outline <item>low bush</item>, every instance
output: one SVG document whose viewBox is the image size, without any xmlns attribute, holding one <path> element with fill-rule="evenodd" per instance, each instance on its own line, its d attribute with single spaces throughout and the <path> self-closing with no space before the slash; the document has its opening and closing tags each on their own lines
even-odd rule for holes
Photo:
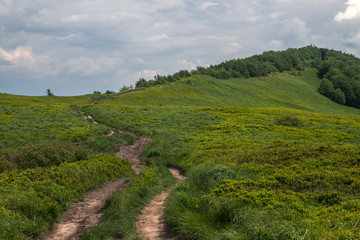
<svg viewBox="0 0 360 240">
<path fill-rule="evenodd" d="M 276 124 L 285 126 L 294 127 L 301 127 L 306 125 L 300 120 L 300 119 L 295 116 L 285 115 L 287 116 L 283 116 L 279 118 L 278 118 L 275 120 Z"/>
<path fill-rule="evenodd" d="M 16 170 L 0 174 L 0 239 L 26 239 L 39 237 L 42 232 L 49 227 L 51 223 L 57 220 L 60 215 L 72 202 L 81 198 L 83 193 L 90 189 L 98 187 L 106 181 L 109 181 L 121 176 L 128 176 L 131 172 L 131 166 L 129 162 L 112 155 L 100 154 L 92 158 L 72 163 L 63 163 L 58 166 L 44 167 L 22 170 Z"/>
<path fill-rule="evenodd" d="M 51 141 L 49 142 L 45 142 L 34 144 L 29 144 L 22 147 L 18 149 L 10 149 L 4 150 L 0 152 L 0 172 L 8 170 L 21 169 L 25 169 L 39 167 L 43 167 L 56 166 L 62 163 L 67 162 L 74 162 L 86 159 L 90 156 L 90 151 L 84 147 L 67 142 L 59 142 Z"/>
</svg>

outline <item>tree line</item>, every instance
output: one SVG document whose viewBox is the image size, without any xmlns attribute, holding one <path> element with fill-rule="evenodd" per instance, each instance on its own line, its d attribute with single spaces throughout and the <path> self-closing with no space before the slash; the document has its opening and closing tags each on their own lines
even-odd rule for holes
<svg viewBox="0 0 360 240">
<path fill-rule="evenodd" d="M 195 74 L 199 74 L 211 76 L 219 79 L 242 78 L 266 76 L 272 73 L 296 70 L 300 71 L 315 67 L 318 71 L 318 75 L 322 80 L 318 90 L 322 94 L 338 103 L 360 108 L 360 59 L 350 54 L 346 54 L 339 51 L 331 50 L 310 45 L 302 48 L 292 48 L 282 51 L 268 51 L 261 54 L 242 59 L 234 59 L 225 61 L 217 65 L 212 65 L 208 67 L 197 67 L 197 69 L 190 71 L 186 70 L 182 70 L 171 75 L 156 75 L 154 79 L 148 80 L 141 78 L 135 83 L 135 88 L 143 87 L 147 87 L 164 84 L 185 78 Z"/>
</svg>

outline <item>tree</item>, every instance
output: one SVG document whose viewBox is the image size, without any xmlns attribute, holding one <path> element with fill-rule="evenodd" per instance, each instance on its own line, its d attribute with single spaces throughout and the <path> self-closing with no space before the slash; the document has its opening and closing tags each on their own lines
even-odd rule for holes
<svg viewBox="0 0 360 240">
<path fill-rule="evenodd" d="M 47 92 L 47 96 L 54 96 L 54 95 L 49 88 L 48 90 L 47 88 L 46 94 Z"/>
<path fill-rule="evenodd" d="M 150 85 L 148 81 L 143 78 L 138 78 L 140 79 L 136 82 L 135 87 L 135 88 L 144 87 L 149 87 Z"/>
<path fill-rule="evenodd" d="M 332 83 L 328 79 L 324 78 L 321 82 L 319 87 L 318 90 L 319 92 L 325 96 L 326 96 L 330 98 L 332 98 L 333 95 L 335 91 Z"/>
<path fill-rule="evenodd" d="M 129 87 L 124 85 L 123 86 L 119 91 L 121 93 L 132 90 L 132 86 Z"/>
<path fill-rule="evenodd" d="M 337 88 L 334 92 L 333 96 L 333 100 L 338 103 L 341 104 L 343 104 L 343 106 L 346 102 L 345 94 L 342 92 L 340 88 Z"/>
</svg>

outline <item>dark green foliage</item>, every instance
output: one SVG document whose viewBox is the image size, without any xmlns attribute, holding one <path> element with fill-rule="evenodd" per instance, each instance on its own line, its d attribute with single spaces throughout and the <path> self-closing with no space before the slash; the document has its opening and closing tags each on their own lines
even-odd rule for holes
<svg viewBox="0 0 360 240">
<path fill-rule="evenodd" d="M 55 95 L 51 92 L 50 88 L 49 90 L 48 88 L 46 92 L 47 96 L 53 96 Z"/>
<path fill-rule="evenodd" d="M 334 101 L 340 104 L 345 104 L 346 102 L 346 97 L 342 90 L 340 88 L 334 89 L 333 85 L 331 81 L 325 78 L 321 81 L 319 88 L 318 89 L 318 90 L 320 93 L 328 97 Z M 348 89 L 351 91 L 353 90 Z M 343 87 L 344 88 L 345 84 Z"/>
<path fill-rule="evenodd" d="M 192 183 L 197 192 L 200 193 L 199 191 L 207 191 L 212 187 L 213 187 L 221 181 L 225 179 L 234 179 L 236 176 L 236 171 L 232 168 L 230 166 L 222 165 L 217 165 L 211 168 L 201 166 L 195 169 L 190 173 L 188 177 L 188 181 Z"/>
<path fill-rule="evenodd" d="M 134 88 L 133 87 L 131 84 L 128 88 L 128 86 L 124 86 L 118 91 L 121 93 L 125 93 L 130 91 Z"/>
<path fill-rule="evenodd" d="M 161 152 L 157 150 L 153 150 L 152 151 L 151 150 L 147 156 L 147 157 L 151 158 L 152 157 L 156 157 L 161 156 Z"/>
<path fill-rule="evenodd" d="M 340 88 L 338 88 L 334 91 L 333 100 L 336 102 L 340 104 L 345 104 L 346 102 L 346 97 L 345 95 Z"/>
<path fill-rule="evenodd" d="M 341 104 L 345 104 L 351 106 L 359 108 L 360 106 L 360 60 L 354 56 L 349 54 L 342 53 L 338 51 L 323 49 L 323 61 L 318 68 L 319 70 L 318 74 L 320 78 L 329 79 L 335 89 L 334 92 L 328 91 L 322 92 L 322 88 L 320 85 L 319 91 L 326 96 Z M 345 102 L 343 97 L 343 93 L 345 97 Z M 341 89 L 341 93 L 339 90 L 336 89 Z"/>
<path fill-rule="evenodd" d="M 49 225 L 56 221 L 60 215 L 72 202 L 80 199 L 85 191 L 98 187 L 106 181 L 110 181 L 121 176 L 130 176 L 131 166 L 129 162 L 123 159 L 110 155 L 101 154 L 92 158 L 72 163 L 64 163 L 58 166 L 46 167 L 38 167 L 34 169 L 19 170 L 1 173 L 0 176 L 0 239 L 33 239 L 38 238 L 43 231 L 51 226 Z"/>
<path fill-rule="evenodd" d="M 0 173 L 7 170 L 32 168 L 41 167 L 46 167 L 50 166 L 59 165 L 65 162 L 74 162 L 86 159 L 88 158 L 90 151 L 82 146 L 76 146 L 75 144 L 68 142 L 57 142 L 52 141 L 35 144 L 29 144 L 22 147 L 18 149 L 11 149 L 3 150 L 0 154 Z"/>
<path fill-rule="evenodd" d="M 294 127 L 301 127 L 305 125 L 300 119 L 294 116 L 287 115 L 282 117 L 281 117 L 277 119 L 276 120 L 275 122 L 279 125 Z"/>
<path fill-rule="evenodd" d="M 309 68 L 314 67 L 318 69 L 318 76 L 325 80 L 319 88 L 319 92 L 340 104 L 344 104 L 355 107 L 360 107 L 360 60 L 354 56 L 337 51 L 320 48 L 313 46 L 309 46 L 297 49 L 290 48 L 284 51 L 270 51 L 244 59 L 238 59 L 228 60 L 217 65 L 212 65 L 208 68 L 200 67 L 190 72 L 183 70 L 172 75 L 164 76 L 156 75 L 153 80 L 148 81 L 142 78 L 136 83 L 136 87 L 146 87 L 163 84 L 196 74 L 208 75 L 220 79 L 241 78 L 243 77 L 248 78 L 253 77 L 266 76 L 271 73 L 289 71 L 305 71 Z M 296 72 L 296 76 L 301 73 Z"/>
<path fill-rule="evenodd" d="M 329 97 L 332 97 L 335 91 L 333 85 L 330 80 L 329 80 L 325 78 L 321 81 L 318 91 L 322 94 Z"/>
<path fill-rule="evenodd" d="M 135 86 L 136 88 L 143 87 L 149 87 L 150 85 L 148 81 L 143 78 L 141 78 L 136 82 Z"/>
<path fill-rule="evenodd" d="M 292 70 L 303 70 L 308 67 L 318 66 L 321 58 L 321 51 L 317 47 L 311 46 L 301 48 L 299 49 L 291 49 L 276 52 L 274 51 L 265 52 L 261 55 L 257 55 L 244 59 L 239 59 L 229 60 L 213 66 L 212 64 L 209 68 L 197 67 L 197 69 L 190 72 L 186 70 L 182 70 L 172 75 L 164 76 L 156 75 L 153 80 L 148 81 L 143 78 L 139 79 L 135 86 L 136 88 L 141 87 L 146 87 L 163 84 L 188 77 L 195 74 L 199 74 L 208 75 L 220 79 L 238 78 L 245 77 L 247 78 L 252 77 L 265 76 L 270 73 L 287 71 Z"/>
</svg>

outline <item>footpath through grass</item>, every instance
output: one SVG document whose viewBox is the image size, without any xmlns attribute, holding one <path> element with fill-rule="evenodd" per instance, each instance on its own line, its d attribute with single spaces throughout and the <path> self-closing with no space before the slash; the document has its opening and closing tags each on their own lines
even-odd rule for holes
<svg viewBox="0 0 360 240">
<path fill-rule="evenodd" d="M 85 109 L 101 121 L 118 128 L 153 136 L 153 140 L 146 157 L 170 165 L 175 165 L 187 171 L 189 176 L 186 182 L 176 188 L 167 203 L 166 216 L 172 227 L 181 234 L 181 239 L 359 239 L 360 204 L 359 200 L 360 150 L 358 146 L 360 129 L 360 110 L 342 106 L 328 100 L 315 91 L 318 79 L 310 72 L 298 77 L 287 74 L 278 74 L 270 78 L 231 80 L 219 80 L 207 77 L 193 76 L 186 80 L 160 87 L 156 87 L 104 101 L 99 105 L 89 107 Z"/>
<path fill-rule="evenodd" d="M 131 135 L 118 133 L 110 137 L 103 136 L 110 133 L 111 128 L 103 124 L 92 124 L 93 151 L 89 150 L 90 142 L 90 124 L 80 112 L 81 105 L 91 104 L 93 96 L 86 96 L 65 98 L 61 97 L 29 97 L 0 94 L 0 239 L 33 239 L 37 238 L 54 223 L 67 208 L 75 201 L 81 200 L 84 192 L 91 189 L 99 187 L 104 183 L 120 177 L 131 177 L 131 165 L 125 160 L 112 155 L 98 153 L 115 151 L 119 148 L 118 143 L 130 144 L 136 140 Z"/>
<path fill-rule="evenodd" d="M 116 176 L 128 174 L 128 165 L 120 159 L 107 155 L 76 154 L 77 151 L 56 151 L 65 161 L 57 161 L 40 150 L 34 163 L 27 165 L 26 156 L 18 156 L 16 146 L 25 149 L 30 142 L 43 145 L 42 141 L 70 142 L 89 147 L 89 124 L 78 112 L 78 106 L 102 124 L 93 125 L 96 140 L 95 149 L 109 151 L 114 144 L 122 141 L 129 143 L 135 140 L 127 135 L 113 136 L 109 142 L 103 135 L 110 132 L 111 127 L 151 136 L 152 140 L 143 154 L 143 160 L 149 167 L 134 181 L 133 185 L 107 202 L 101 223 L 84 235 L 82 239 L 105 239 L 111 237 L 120 237 L 126 239 L 136 239 L 134 224 L 141 209 L 161 188 L 167 188 L 175 181 L 166 170 L 166 165 L 178 166 L 187 172 L 188 178 L 174 190 L 167 202 L 166 217 L 173 228 L 179 232 L 182 239 L 359 239 L 360 199 L 360 150 L 358 145 L 360 129 L 360 110 L 339 105 L 315 92 L 320 80 L 316 78 L 314 69 L 306 72 L 281 73 L 259 78 L 222 80 L 198 75 L 163 86 L 157 86 L 125 95 L 112 95 L 91 106 L 93 95 L 71 99 L 55 98 L 35 98 L 1 95 L 0 119 L 2 126 L 0 142 L 2 170 L 0 185 L 0 222 L 3 236 L 25 239 L 36 237 L 55 220 L 61 211 L 72 201 L 81 197 L 82 192 Z M 15 104 L 14 98 L 21 102 Z"/>
</svg>

